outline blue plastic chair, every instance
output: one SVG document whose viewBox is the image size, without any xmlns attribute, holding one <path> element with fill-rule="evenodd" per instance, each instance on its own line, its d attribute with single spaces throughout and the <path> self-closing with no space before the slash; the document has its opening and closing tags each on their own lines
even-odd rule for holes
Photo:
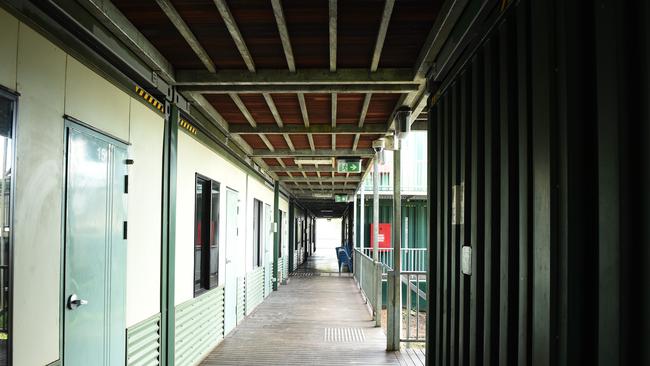
<svg viewBox="0 0 650 366">
<path fill-rule="evenodd" d="M 337 247 L 336 250 L 338 262 L 339 270 L 340 274 L 342 270 L 342 266 L 345 265 L 348 267 L 348 271 L 351 272 L 353 271 L 352 260 L 352 258 L 346 247 Z"/>
</svg>

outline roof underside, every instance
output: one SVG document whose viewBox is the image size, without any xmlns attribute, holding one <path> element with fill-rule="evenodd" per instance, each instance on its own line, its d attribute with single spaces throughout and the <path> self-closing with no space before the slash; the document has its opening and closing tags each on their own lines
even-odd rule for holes
<svg viewBox="0 0 650 366">
<path fill-rule="evenodd" d="M 424 85 L 422 53 L 427 49 L 442 4 L 441 0 L 380 1 L 372 0 L 350 1 L 322 0 L 256 0 L 242 1 L 210 0 L 112 0 L 119 10 L 171 64 L 175 73 L 175 83 L 191 102 L 204 97 L 209 107 L 227 122 L 229 133 L 241 137 L 239 141 L 255 162 L 279 180 L 308 209 L 318 216 L 336 217 L 342 214 L 347 204 L 335 204 L 333 198 L 316 198 L 314 194 L 355 192 L 364 173 L 371 163 L 371 142 L 389 133 L 395 110 L 402 105 L 410 106 L 422 120 Z M 296 164 L 296 158 L 316 157 L 362 157 L 362 174 L 336 174 L 334 160 L 327 164 Z"/>
</svg>

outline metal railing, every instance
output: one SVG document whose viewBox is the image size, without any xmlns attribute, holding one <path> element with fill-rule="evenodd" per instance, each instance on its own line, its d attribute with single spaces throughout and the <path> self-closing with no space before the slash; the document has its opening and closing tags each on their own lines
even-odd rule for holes
<svg viewBox="0 0 650 366">
<path fill-rule="evenodd" d="M 406 271 L 419 272 L 425 272 L 427 268 L 428 258 L 428 252 L 427 248 L 401 248 L 400 252 L 402 272 Z M 379 261 L 386 266 L 388 270 L 392 270 L 394 262 L 393 248 L 379 248 L 378 253 Z M 373 258 L 373 248 L 362 248 L 363 255 Z"/>
<path fill-rule="evenodd" d="M 400 277 L 402 286 L 406 286 L 406 298 L 402 300 L 404 307 L 402 310 L 402 327 L 401 342 L 423 342 L 426 340 L 427 298 L 427 272 L 402 272 Z"/>
<path fill-rule="evenodd" d="M 383 266 L 381 262 L 376 262 L 371 258 L 358 249 L 354 250 L 354 276 L 361 291 L 372 310 L 377 327 L 381 325 L 382 293 L 382 282 Z"/>
</svg>

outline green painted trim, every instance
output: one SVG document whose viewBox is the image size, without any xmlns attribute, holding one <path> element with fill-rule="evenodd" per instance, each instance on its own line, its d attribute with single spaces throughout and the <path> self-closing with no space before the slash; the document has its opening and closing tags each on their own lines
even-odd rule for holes
<svg viewBox="0 0 650 366">
<path fill-rule="evenodd" d="M 279 282 L 280 282 L 281 278 L 278 278 L 279 247 L 280 243 L 279 244 L 281 225 L 279 222 L 279 181 L 275 181 L 274 188 L 274 213 L 273 211 L 275 229 L 274 234 L 274 238 L 273 253 L 274 259 L 273 264 L 272 287 L 274 291 L 277 291 Z"/>
<path fill-rule="evenodd" d="M 175 240 L 176 218 L 177 154 L 179 111 L 178 106 L 166 104 L 168 113 L 165 123 L 163 150 L 162 214 L 161 255 L 161 323 L 160 331 L 161 339 L 161 350 L 160 365 L 174 365 L 175 317 L 174 301 L 175 293 Z"/>
</svg>

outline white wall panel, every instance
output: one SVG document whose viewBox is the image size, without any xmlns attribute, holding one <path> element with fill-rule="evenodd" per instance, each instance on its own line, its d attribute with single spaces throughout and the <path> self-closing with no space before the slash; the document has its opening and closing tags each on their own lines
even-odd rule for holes
<svg viewBox="0 0 650 366">
<path fill-rule="evenodd" d="M 246 176 L 245 172 L 232 163 L 181 130 L 178 137 L 177 199 L 176 230 L 176 272 L 175 301 L 176 305 L 193 298 L 193 280 L 194 260 L 193 255 L 194 237 L 195 175 L 198 173 L 220 183 L 219 258 L 219 283 L 223 285 L 225 262 L 225 222 L 223 218 L 225 213 L 225 197 L 226 187 L 236 190 L 240 193 L 240 200 L 244 200 L 246 189 Z M 239 241 L 243 250 L 244 235 L 241 231 L 250 226 L 241 220 Z M 240 207 L 240 221 L 243 216 L 243 207 Z"/>
<path fill-rule="evenodd" d="M 0 9 L 0 85 L 8 88 L 14 90 L 16 89 L 16 70 L 18 38 L 19 21 L 11 15 L 1 8 Z"/>
<path fill-rule="evenodd" d="M 131 99 L 130 128 L 131 145 L 129 149 L 130 158 L 134 160 L 134 164 L 129 166 L 128 223 L 127 272 L 127 300 L 126 322 L 128 327 L 150 317 L 160 311 L 160 259 L 161 237 L 161 195 L 164 119 L 137 100 Z"/>
<path fill-rule="evenodd" d="M 31 29 L 20 24 L 17 70 L 17 88 L 21 95 L 19 103 L 19 118 L 17 130 L 17 151 L 15 212 L 14 279 L 14 365 L 45 365 L 59 358 L 60 265 L 61 244 L 63 161 L 63 115 L 66 62 L 65 53 Z"/>
<path fill-rule="evenodd" d="M 123 140 L 129 141 L 129 111 L 130 97 L 125 93 L 72 57 L 68 57 L 66 87 L 65 113 L 85 123 L 90 124 L 98 129 Z"/>
</svg>

